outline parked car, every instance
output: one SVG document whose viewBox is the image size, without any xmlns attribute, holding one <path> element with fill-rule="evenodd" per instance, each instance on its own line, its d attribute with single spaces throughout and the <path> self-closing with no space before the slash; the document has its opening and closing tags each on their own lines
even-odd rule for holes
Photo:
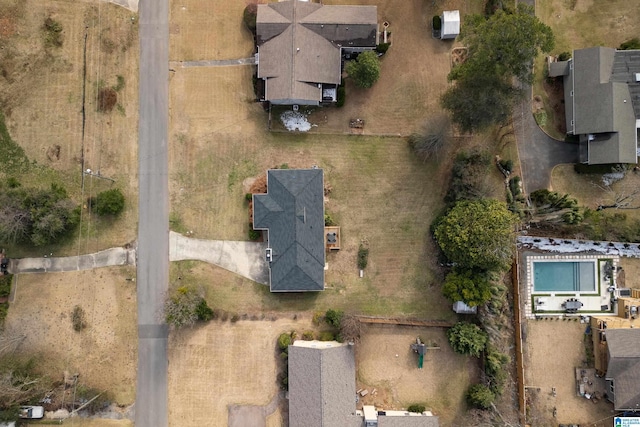
<svg viewBox="0 0 640 427">
<path fill-rule="evenodd" d="M 39 419 L 44 417 L 44 407 L 40 406 L 21 406 L 20 408 L 19 417 L 22 419 Z"/>
</svg>

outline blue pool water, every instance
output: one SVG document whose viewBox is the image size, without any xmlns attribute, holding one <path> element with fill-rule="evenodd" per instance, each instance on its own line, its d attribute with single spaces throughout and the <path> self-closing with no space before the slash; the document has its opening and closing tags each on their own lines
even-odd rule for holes
<svg viewBox="0 0 640 427">
<path fill-rule="evenodd" d="M 595 262 L 546 262 L 540 261 L 533 263 L 534 287 L 534 292 L 594 292 L 596 289 L 595 272 Z"/>
</svg>

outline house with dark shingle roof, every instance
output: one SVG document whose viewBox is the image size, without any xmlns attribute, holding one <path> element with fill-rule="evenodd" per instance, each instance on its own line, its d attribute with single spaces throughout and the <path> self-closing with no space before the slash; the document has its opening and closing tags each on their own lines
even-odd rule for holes
<svg viewBox="0 0 640 427">
<path fill-rule="evenodd" d="M 550 64 L 549 77 L 563 76 L 565 101 L 566 125 L 568 134 L 579 136 L 580 145 L 579 158 L 582 163 L 591 164 L 637 163 L 637 143 L 640 130 L 640 50 L 629 50 L 623 51 L 605 47 L 594 47 L 575 50 L 571 59 Z"/>
<path fill-rule="evenodd" d="M 294 104 L 309 105 L 318 105 L 322 102 L 335 102 L 337 86 L 341 83 L 342 54 L 374 49 L 378 42 L 377 19 L 377 7 L 373 6 L 325 5 L 308 1 L 290 0 L 258 5 L 256 23 L 257 61 L 257 77 L 264 82 L 264 94 L 261 101 L 269 101 L 274 104 L 290 105 Z"/>
<path fill-rule="evenodd" d="M 276 169 L 267 171 L 267 194 L 253 194 L 253 229 L 264 230 L 267 243 L 266 259 L 269 264 L 271 292 L 320 291 L 324 289 L 325 248 L 324 235 L 324 185 L 322 169 Z"/>
<path fill-rule="evenodd" d="M 607 384 L 607 398 L 614 403 L 615 410 L 622 411 L 640 411 L 640 329 L 634 328 L 626 329 L 606 329 L 608 363 L 605 377 Z"/>
<path fill-rule="evenodd" d="M 329 342 L 311 341 L 296 341 L 288 349 L 289 423 L 290 427 L 367 427 L 371 426 L 390 427 L 439 427 L 439 419 L 426 410 L 422 415 L 405 411 L 378 411 L 372 406 L 364 406 L 363 411 L 356 409 L 357 398 L 356 391 L 354 346 L 333 341 Z"/>
</svg>

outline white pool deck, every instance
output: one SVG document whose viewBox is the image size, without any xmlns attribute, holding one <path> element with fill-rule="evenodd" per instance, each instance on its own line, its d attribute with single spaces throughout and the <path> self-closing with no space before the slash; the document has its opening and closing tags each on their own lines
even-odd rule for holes
<svg viewBox="0 0 640 427">
<path fill-rule="evenodd" d="M 526 318 L 535 318 L 541 316 L 558 316 L 611 315 L 610 310 L 602 311 L 603 306 L 610 307 L 612 292 L 608 289 L 616 284 L 616 272 L 620 256 L 614 255 L 596 255 L 592 254 L 582 255 L 559 254 L 557 255 L 525 255 L 525 275 L 526 287 L 526 293 L 524 301 L 524 310 Z M 535 291 L 533 277 L 533 266 L 535 262 L 592 262 L 597 265 L 595 291 L 560 291 L 556 292 L 544 291 Z M 566 313 L 562 304 L 571 298 L 577 298 L 583 305 L 576 313 Z M 613 262 L 612 278 L 605 279 L 604 266 L 608 260 Z"/>
</svg>

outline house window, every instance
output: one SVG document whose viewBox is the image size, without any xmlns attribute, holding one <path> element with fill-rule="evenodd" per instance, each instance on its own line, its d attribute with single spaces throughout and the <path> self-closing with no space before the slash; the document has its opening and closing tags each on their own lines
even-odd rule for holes
<svg viewBox="0 0 640 427">
<path fill-rule="evenodd" d="M 612 394 L 610 395 L 614 395 L 614 382 L 612 379 L 609 383 L 609 392 Z"/>
<path fill-rule="evenodd" d="M 574 96 L 574 92 L 572 89 L 570 92 L 570 96 L 573 97 Z"/>
</svg>

